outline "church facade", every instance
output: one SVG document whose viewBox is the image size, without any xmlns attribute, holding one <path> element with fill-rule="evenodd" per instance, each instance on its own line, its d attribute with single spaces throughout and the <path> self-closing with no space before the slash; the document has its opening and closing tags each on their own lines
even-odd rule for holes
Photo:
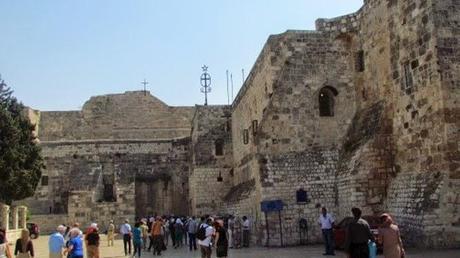
<svg viewBox="0 0 460 258">
<path fill-rule="evenodd" d="M 253 242 L 274 245 L 281 243 L 295 245 L 300 243 L 303 229 L 308 237 L 307 242 L 321 241 L 316 221 L 321 207 L 326 206 L 338 220 L 350 215 L 351 206 L 359 206 L 366 215 L 377 215 L 385 211 L 393 214 L 403 233 L 405 243 L 433 247 L 460 247 L 460 135 L 460 33 L 458 29 L 460 4 L 452 0 L 366 0 L 363 7 L 356 13 L 332 19 L 318 19 L 315 31 L 292 31 L 270 36 L 248 77 L 231 106 L 170 107 L 149 94 L 138 92 L 92 97 L 79 112 L 33 112 L 32 117 L 37 122 L 38 134 L 45 158 L 46 168 L 35 196 L 22 202 L 29 206 L 35 219 L 55 223 L 57 214 L 69 221 L 89 222 L 95 220 L 103 225 L 110 219 L 120 220 L 153 214 L 230 214 L 250 216 L 253 226 Z M 261 202 L 281 200 L 284 208 L 280 213 L 262 213 Z M 299 227 L 300 220 L 307 222 L 307 229 Z M 272 227 L 267 235 L 266 223 Z"/>
</svg>

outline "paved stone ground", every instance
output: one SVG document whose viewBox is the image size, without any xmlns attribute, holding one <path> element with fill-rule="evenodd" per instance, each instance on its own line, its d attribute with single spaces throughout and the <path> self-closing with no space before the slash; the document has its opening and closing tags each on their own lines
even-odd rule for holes
<svg viewBox="0 0 460 258">
<path fill-rule="evenodd" d="M 331 257 L 322 255 L 323 250 L 323 246 L 308 246 L 306 247 L 278 248 L 255 248 L 234 250 L 230 250 L 229 258 L 316 258 Z M 409 250 L 407 257 L 412 258 L 460 258 L 460 250 L 444 250 L 440 251 L 422 250 Z M 104 235 L 102 235 L 101 258 L 125 258 L 122 244 L 122 240 L 115 240 L 115 247 L 108 247 Z M 174 249 L 170 248 L 163 253 L 161 257 L 168 258 L 200 258 L 200 251 L 190 252 L 185 247 L 181 249 Z M 48 236 L 42 236 L 35 240 L 34 241 L 34 246 L 36 250 L 36 254 L 35 258 L 48 258 L 48 249 L 47 244 L 48 240 Z M 335 257 L 342 258 L 346 257 L 343 252 L 338 251 Z M 147 258 L 156 257 L 151 253 L 143 253 L 142 256 Z M 212 257 L 216 257 L 214 253 Z M 379 256 L 379 258 L 383 258 L 383 256 Z"/>
</svg>

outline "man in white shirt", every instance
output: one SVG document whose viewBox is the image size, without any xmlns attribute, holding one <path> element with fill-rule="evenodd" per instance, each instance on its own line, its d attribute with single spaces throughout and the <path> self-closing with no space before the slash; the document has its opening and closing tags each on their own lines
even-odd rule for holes
<svg viewBox="0 0 460 258">
<path fill-rule="evenodd" d="M 320 226 L 321 226 L 323 237 L 325 244 L 325 253 L 322 255 L 335 255 L 334 247 L 333 232 L 334 220 L 331 214 L 327 213 L 327 209 L 324 207 L 322 207 L 322 213 L 320 216 L 318 221 Z"/>
<path fill-rule="evenodd" d="M 213 221 L 209 218 L 208 218 L 205 223 L 201 224 L 199 228 L 203 228 L 203 226 L 206 230 L 206 235 L 205 233 L 206 238 L 203 240 L 198 240 L 198 243 L 200 247 L 201 251 L 201 257 L 204 258 L 211 258 L 212 251 L 212 247 L 211 240 L 212 242 L 212 237 L 214 234 L 214 228 L 210 225 Z"/>
<path fill-rule="evenodd" d="M 131 241 L 131 236 L 132 234 L 131 229 L 131 225 L 130 227 L 129 222 L 126 218 L 125 223 L 120 226 L 120 235 L 121 233 L 123 237 L 124 249 L 125 255 L 131 255 L 131 246 L 132 248 Z M 128 245 L 129 247 L 129 253 L 128 250 Z"/>
</svg>

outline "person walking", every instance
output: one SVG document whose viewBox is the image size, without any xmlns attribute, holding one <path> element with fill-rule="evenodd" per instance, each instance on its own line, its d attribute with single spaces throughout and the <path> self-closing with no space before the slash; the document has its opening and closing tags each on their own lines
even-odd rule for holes
<svg viewBox="0 0 460 258">
<path fill-rule="evenodd" d="M 125 255 L 131 255 L 131 247 L 132 230 L 128 220 L 126 219 L 122 225 L 120 227 L 120 234 L 122 234 L 123 238 L 124 249 Z"/>
<path fill-rule="evenodd" d="M 232 214 L 228 219 L 228 236 L 229 248 L 233 248 L 233 241 L 234 223 L 234 217 Z"/>
<path fill-rule="evenodd" d="M 109 225 L 107 231 L 107 236 L 108 246 L 114 246 L 115 227 L 113 220 L 110 220 Z"/>
<path fill-rule="evenodd" d="M 4 229 L 0 229 L 0 258 L 12 258 L 11 251 L 9 248 L 9 246 L 6 237 L 6 232 Z"/>
<path fill-rule="evenodd" d="M 215 235 L 216 251 L 216 256 L 219 257 L 226 258 L 228 255 L 228 240 L 227 231 L 225 227 L 224 226 L 224 221 L 222 220 L 217 220 L 215 224 L 216 231 Z"/>
<path fill-rule="evenodd" d="M 175 247 L 176 245 L 175 227 L 175 218 L 173 217 L 172 216 L 169 220 L 169 227 L 170 237 L 172 241 L 172 246 Z"/>
<path fill-rule="evenodd" d="M 212 250 L 212 243 L 211 245 L 212 238 L 214 234 L 214 230 L 212 226 L 211 227 L 212 219 L 208 218 L 205 223 L 201 224 L 197 233 L 198 241 L 198 245 L 200 246 L 201 254 L 201 258 L 211 258 Z M 200 235 L 204 235 L 203 236 L 202 240 Z M 200 230 L 201 232 L 202 230 L 203 234 L 201 234 Z"/>
<path fill-rule="evenodd" d="M 133 238 L 133 243 L 134 247 L 133 258 L 136 257 L 136 252 L 139 258 L 140 256 L 141 258 L 141 251 L 143 243 L 143 234 L 141 226 L 141 222 L 136 222 L 134 226 L 134 228 L 132 232 Z"/>
<path fill-rule="evenodd" d="M 397 225 L 395 225 L 392 218 L 389 214 L 385 213 L 380 216 L 382 222 L 382 226 L 379 230 L 379 237 L 378 241 L 383 244 L 383 254 L 385 258 L 400 258 L 405 256 L 405 252 L 403 247 L 399 229 Z"/>
<path fill-rule="evenodd" d="M 242 227 L 243 233 L 243 247 L 249 247 L 250 243 L 250 223 L 249 219 L 245 216 L 243 216 L 243 223 Z"/>
<path fill-rule="evenodd" d="M 56 232 L 51 235 L 50 235 L 48 243 L 49 249 L 49 258 L 63 258 L 63 251 L 65 247 L 65 242 L 64 237 L 66 229 L 66 227 L 62 225 L 59 225 L 56 230 Z"/>
<path fill-rule="evenodd" d="M 198 226 L 194 216 L 192 216 L 189 220 L 186 227 L 189 241 L 189 249 L 190 251 L 195 250 L 197 250 L 196 239 L 196 235 Z"/>
<path fill-rule="evenodd" d="M 151 233 L 153 241 L 153 249 L 154 247 L 153 254 L 156 255 L 161 255 L 161 253 L 163 250 L 164 246 L 162 233 L 163 223 L 162 219 L 158 216 L 155 221 L 152 227 Z"/>
<path fill-rule="evenodd" d="M 233 246 L 236 250 L 237 249 L 241 248 L 241 244 L 242 228 L 242 224 L 241 220 L 238 216 L 235 218 L 234 225 L 233 240 Z"/>
<path fill-rule="evenodd" d="M 69 235 L 70 235 L 70 239 L 68 243 L 68 247 L 66 253 L 68 253 L 68 257 L 75 258 L 83 258 L 83 242 L 80 233 L 81 231 L 77 228 L 73 228 L 75 229 L 70 230 Z"/>
<path fill-rule="evenodd" d="M 362 211 L 357 207 L 352 208 L 353 220 L 348 226 L 347 231 L 345 243 L 345 250 L 348 254 L 350 258 L 369 258 L 369 251 L 368 244 L 369 240 L 375 242 L 375 239 L 370 229 L 368 222 L 361 218 Z"/>
<path fill-rule="evenodd" d="M 33 258 L 34 256 L 34 251 L 33 244 L 30 238 L 29 230 L 25 229 L 24 228 L 21 232 L 21 236 L 16 242 L 14 254 L 17 258 Z"/>
<path fill-rule="evenodd" d="M 92 223 L 87 233 L 85 241 L 86 241 L 86 244 L 87 258 L 99 258 L 99 252 L 100 238 L 97 225 L 96 223 Z"/>
<path fill-rule="evenodd" d="M 331 214 L 327 212 L 327 211 L 326 207 L 322 207 L 318 222 L 321 228 L 324 242 L 325 244 L 325 253 L 322 254 L 325 255 L 335 255 L 334 246 L 333 232 L 334 220 Z"/>
<path fill-rule="evenodd" d="M 182 247 L 183 243 L 183 240 L 184 226 L 180 218 L 177 218 L 175 224 L 174 228 L 175 234 L 175 244 L 176 242 L 175 248 L 180 247 Z"/>
<path fill-rule="evenodd" d="M 140 225 L 140 229 L 142 233 L 143 250 L 145 251 L 147 248 L 147 240 L 149 237 L 149 229 L 147 225 L 147 221 L 146 219 L 142 219 Z"/>
<path fill-rule="evenodd" d="M 170 233 L 169 224 L 169 220 L 165 217 L 163 217 L 163 222 L 164 220 L 163 227 L 163 233 L 164 231 L 163 237 L 163 241 L 165 246 L 168 246 L 169 244 Z"/>
</svg>

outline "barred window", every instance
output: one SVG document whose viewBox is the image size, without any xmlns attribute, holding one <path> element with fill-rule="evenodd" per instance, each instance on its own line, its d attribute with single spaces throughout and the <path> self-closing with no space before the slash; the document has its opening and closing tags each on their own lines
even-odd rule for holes
<svg viewBox="0 0 460 258">
<path fill-rule="evenodd" d="M 356 53 L 356 71 L 358 72 L 362 72 L 366 69 L 365 68 L 364 51 L 361 50 Z"/>
<path fill-rule="evenodd" d="M 248 144 L 249 142 L 249 131 L 248 129 L 244 129 L 243 132 L 243 142 L 244 144 Z"/>
<path fill-rule="evenodd" d="M 404 76 L 403 81 L 403 85 L 402 90 L 407 94 L 411 94 L 413 91 L 413 77 L 412 73 L 411 66 L 408 61 L 408 63 L 407 63 L 403 65 L 403 74 Z"/>
</svg>

